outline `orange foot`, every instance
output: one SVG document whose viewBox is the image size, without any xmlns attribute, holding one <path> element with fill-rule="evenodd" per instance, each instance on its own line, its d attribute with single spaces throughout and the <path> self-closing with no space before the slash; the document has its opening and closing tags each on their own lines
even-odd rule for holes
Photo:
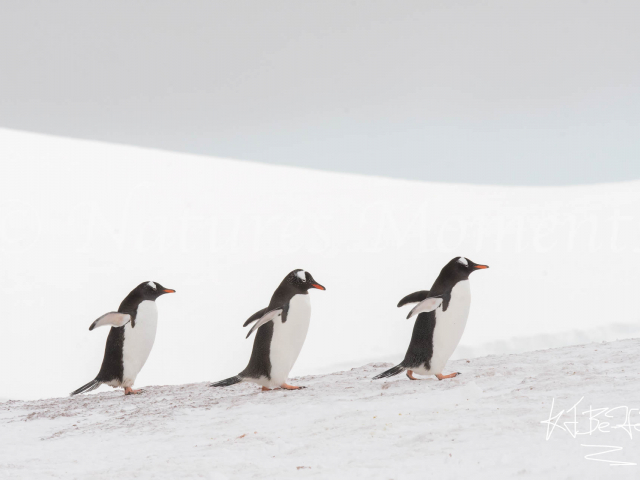
<svg viewBox="0 0 640 480">
<path fill-rule="evenodd" d="M 455 372 L 453 373 L 448 375 L 436 374 L 436 377 L 439 379 L 437 380 L 441 380 L 449 378 L 453 378 L 462 374 L 459 372 Z"/>
<path fill-rule="evenodd" d="M 411 380 L 420 380 L 419 378 L 415 378 L 413 375 L 413 371 L 411 370 L 407 370 L 407 374 L 406 372 L 407 377 Z"/>
<path fill-rule="evenodd" d="M 268 388 L 264 386 L 263 385 L 262 390 L 263 392 L 268 391 L 272 390 Z"/>
<path fill-rule="evenodd" d="M 142 393 L 144 391 L 141 389 L 135 390 L 130 387 L 125 387 L 124 392 L 125 395 L 138 394 Z"/>
<path fill-rule="evenodd" d="M 281 385 L 282 390 L 283 389 L 290 390 L 295 390 L 307 388 L 303 386 L 293 386 L 285 383 Z"/>
</svg>

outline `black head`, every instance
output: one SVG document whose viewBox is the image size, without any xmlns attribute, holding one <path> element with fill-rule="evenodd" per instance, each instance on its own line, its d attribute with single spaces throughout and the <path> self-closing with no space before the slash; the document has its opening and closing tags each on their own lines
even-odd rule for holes
<svg viewBox="0 0 640 480">
<path fill-rule="evenodd" d="M 465 257 L 455 257 L 442 269 L 441 276 L 444 275 L 450 279 L 457 281 L 467 280 L 470 274 L 477 270 L 490 268 L 486 265 L 477 264 Z"/>
<path fill-rule="evenodd" d="M 296 269 L 289 273 L 285 278 L 282 283 L 287 285 L 291 289 L 300 293 L 307 293 L 309 289 L 315 288 L 321 290 L 326 290 L 325 287 L 316 282 L 312 275 L 304 270 L 300 269 Z"/>
<path fill-rule="evenodd" d="M 138 285 L 131 293 L 134 294 L 142 300 L 149 300 L 154 301 L 160 296 L 169 293 L 175 293 L 175 290 L 171 289 L 167 289 L 160 284 L 156 282 L 148 281 L 149 282 L 144 282 Z"/>
</svg>

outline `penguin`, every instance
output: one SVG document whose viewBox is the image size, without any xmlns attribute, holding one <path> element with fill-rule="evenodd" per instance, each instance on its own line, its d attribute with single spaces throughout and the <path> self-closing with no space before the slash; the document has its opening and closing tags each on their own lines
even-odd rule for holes
<svg viewBox="0 0 640 480">
<path fill-rule="evenodd" d="M 138 374 L 146 362 L 154 343 L 156 333 L 158 313 L 155 300 L 162 295 L 175 292 L 175 290 L 166 288 L 156 282 L 149 281 L 141 283 L 126 296 L 116 312 L 110 312 L 100 317 L 90 325 L 89 330 L 108 325 L 112 326 L 107 339 L 104 357 L 101 368 L 95 379 L 74 391 L 70 395 L 89 392 L 104 384 L 114 387 L 124 387 L 124 395 L 139 394 L 143 390 L 133 390 L 132 387 Z"/>
<path fill-rule="evenodd" d="M 253 325 L 247 334 L 246 339 L 256 330 L 252 353 L 247 367 L 237 375 L 211 384 L 212 387 L 224 387 L 243 382 L 251 382 L 262 386 L 262 391 L 267 391 L 278 387 L 289 390 L 297 390 L 306 387 L 287 385 L 288 376 L 301 350 L 307 334 L 311 313 L 310 297 L 308 291 L 312 289 L 326 290 L 324 286 L 320 285 L 309 272 L 298 268 L 289 273 L 275 291 L 268 306 L 260 310 L 248 318 L 243 326 Z"/>
<path fill-rule="evenodd" d="M 410 343 L 404 359 L 400 364 L 374 377 L 376 379 L 394 376 L 406 370 L 409 380 L 419 380 L 412 374 L 434 375 L 440 380 L 456 377 L 460 372 L 444 375 L 442 371 L 458 344 L 465 328 L 470 308 L 470 297 L 469 275 L 476 270 L 490 268 L 486 265 L 477 264 L 465 257 L 456 257 L 445 265 L 429 291 L 419 291 L 406 296 L 397 304 L 398 308 L 408 304 L 416 304 L 407 316 L 407 320 L 417 315 Z"/>
</svg>

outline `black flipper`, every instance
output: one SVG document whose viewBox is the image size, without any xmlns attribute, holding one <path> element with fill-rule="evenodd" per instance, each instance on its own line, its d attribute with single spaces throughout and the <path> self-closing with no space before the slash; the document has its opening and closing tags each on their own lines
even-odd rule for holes
<svg viewBox="0 0 640 480">
<path fill-rule="evenodd" d="M 380 374 L 376 375 L 373 379 L 379 379 L 394 376 L 404 371 L 406 368 L 403 364 L 403 363 L 398 364 L 400 365 L 395 366 L 388 370 Z"/>
<path fill-rule="evenodd" d="M 243 325 L 243 327 L 245 327 L 251 323 L 261 318 L 267 311 L 269 307 L 265 307 L 265 308 L 255 313 L 247 319 Z"/>
<path fill-rule="evenodd" d="M 397 306 L 398 308 L 410 303 L 418 303 L 429 297 L 429 291 L 419 291 L 408 295 L 401 299 Z"/>
<path fill-rule="evenodd" d="M 211 384 L 210 386 L 213 387 L 224 387 L 233 385 L 242 382 L 242 378 L 239 376 L 235 376 L 228 378 Z"/>
<path fill-rule="evenodd" d="M 282 317 L 283 313 L 286 315 L 288 304 L 287 307 L 276 307 L 272 309 L 265 309 L 266 313 L 265 312 L 261 318 L 252 326 L 249 332 L 246 337 L 247 338 L 256 330 L 266 323 L 270 322 L 279 317 L 284 318 L 287 317 Z"/>
<path fill-rule="evenodd" d="M 102 383 L 102 382 L 96 379 L 95 379 L 90 382 L 79 388 L 71 393 L 70 396 L 73 396 L 82 393 L 90 392 L 90 391 L 94 390 L 99 387 Z"/>
<path fill-rule="evenodd" d="M 103 315 L 96 320 L 90 325 L 89 330 L 91 331 L 97 327 L 103 326 L 122 327 L 131 321 L 134 320 L 130 314 L 123 313 L 117 312 L 110 312 Z"/>
</svg>

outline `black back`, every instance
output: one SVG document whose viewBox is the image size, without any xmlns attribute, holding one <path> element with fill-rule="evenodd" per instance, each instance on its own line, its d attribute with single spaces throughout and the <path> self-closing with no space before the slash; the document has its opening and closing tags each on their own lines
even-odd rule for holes
<svg viewBox="0 0 640 480">
<path fill-rule="evenodd" d="M 433 355 L 433 335 L 435 328 L 436 320 L 435 315 L 435 311 L 430 312 L 424 312 L 419 314 L 415 322 L 410 343 L 404 359 L 402 365 L 409 369 L 418 367 L 424 364 L 428 370 L 430 367 L 430 361 Z"/>
<path fill-rule="evenodd" d="M 102 382 L 108 382 L 114 380 L 122 381 L 124 369 L 123 360 L 123 349 L 125 334 L 125 327 L 111 327 L 107 340 L 102 365 L 96 379 Z M 132 328 L 135 328 L 135 321 L 137 314 L 138 307 L 143 301 L 148 300 L 154 301 L 161 295 L 167 293 L 165 288 L 158 283 L 154 282 L 143 282 L 129 293 L 121 303 L 118 309 L 118 313 L 126 313 L 132 316 L 131 322 Z M 150 284 L 155 284 L 155 290 Z"/>
<path fill-rule="evenodd" d="M 291 272 L 285 277 L 272 296 L 269 306 L 253 315 L 245 323 L 245 327 L 255 317 L 256 320 L 262 316 L 261 312 L 266 312 L 278 308 L 282 308 L 281 322 L 286 323 L 290 300 L 296 295 L 300 294 L 307 295 L 310 288 L 318 288 L 319 284 L 315 281 L 310 273 L 300 269 L 296 269 Z M 258 328 L 255 337 L 251 356 L 248 365 L 239 375 L 240 377 L 257 378 L 264 376 L 270 378 L 271 367 L 270 358 L 270 348 L 273 335 L 274 323 L 270 321 Z M 304 281 L 298 274 L 298 272 L 304 272 Z"/>
<path fill-rule="evenodd" d="M 402 365 L 409 369 L 418 367 L 424 364 L 426 369 L 430 369 L 430 361 L 433 355 L 433 335 L 436 324 L 436 311 L 419 313 L 415 322 L 410 343 L 404 359 Z M 428 296 L 442 296 L 443 300 L 442 308 L 445 312 L 449 305 L 452 290 L 458 282 L 468 280 L 470 274 L 479 268 L 486 268 L 484 265 L 479 265 L 464 257 L 455 257 L 443 267 L 439 275 L 428 292 Z M 423 297 L 427 298 L 422 291 L 408 296 L 399 303 L 402 303 L 407 298 L 415 295 L 416 299 Z M 460 259 L 465 259 L 462 263 Z"/>
<path fill-rule="evenodd" d="M 252 352 L 247 366 L 239 375 L 240 377 L 255 378 L 259 378 L 263 376 L 270 379 L 271 366 L 270 359 L 270 347 L 273 334 L 274 326 L 273 322 L 268 322 L 260 327 L 257 331 L 255 337 Z"/>
</svg>

